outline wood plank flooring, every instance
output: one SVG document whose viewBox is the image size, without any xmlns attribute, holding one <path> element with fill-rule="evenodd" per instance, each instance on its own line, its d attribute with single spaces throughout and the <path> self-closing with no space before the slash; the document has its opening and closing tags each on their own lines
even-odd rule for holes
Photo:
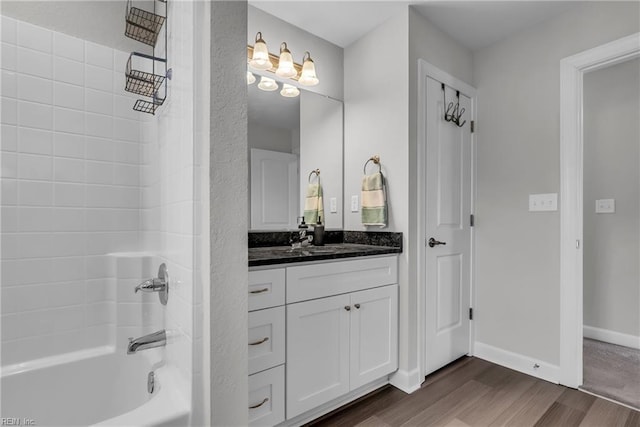
<svg viewBox="0 0 640 427">
<path fill-rule="evenodd" d="M 640 427 L 640 412 L 613 403 L 576 390 L 557 385 L 472 357 L 465 357 L 429 376 L 418 391 L 408 395 L 390 386 L 386 387 L 311 423 L 307 426 L 381 427 L 414 426 L 472 427 L 481 426 L 536 426 Z"/>
</svg>

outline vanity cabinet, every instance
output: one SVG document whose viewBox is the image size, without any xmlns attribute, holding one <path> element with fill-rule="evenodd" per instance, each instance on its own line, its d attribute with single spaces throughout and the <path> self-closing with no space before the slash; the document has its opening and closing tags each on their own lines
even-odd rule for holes
<svg viewBox="0 0 640 427">
<path fill-rule="evenodd" d="M 287 418 L 292 418 L 332 400 L 397 370 L 397 329 L 398 315 L 397 284 L 377 288 L 287 305 Z"/>
<path fill-rule="evenodd" d="M 368 386 L 396 370 L 398 363 L 398 307 L 397 256 L 388 256 L 356 258 L 342 261 L 320 262 L 269 269 L 253 270 L 249 272 L 249 405 L 249 420 L 251 425 L 274 425 L 287 420 L 284 424 L 295 424 L 317 412 L 322 405 L 338 405 L 357 397 Z"/>
</svg>

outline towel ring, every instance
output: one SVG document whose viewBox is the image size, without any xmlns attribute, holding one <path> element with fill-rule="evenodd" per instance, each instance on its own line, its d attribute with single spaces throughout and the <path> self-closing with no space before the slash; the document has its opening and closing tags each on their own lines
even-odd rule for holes
<svg viewBox="0 0 640 427">
<path fill-rule="evenodd" d="M 363 169 L 363 172 L 366 176 L 366 168 L 369 162 L 373 161 L 374 164 L 378 165 L 379 169 L 378 172 L 382 172 L 381 171 L 380 157 L 378 155 L 374 155 L 365 162 Z"/>
<path fill-rule="evenodd" d="M 311 171 L 308 177 L 308 182 L 311 182 L 312 175 L 314 175 L 315 174 L 318 178 L 319 180 L 320 170 L 321 169 L 316 169 Z"/>
</svg>

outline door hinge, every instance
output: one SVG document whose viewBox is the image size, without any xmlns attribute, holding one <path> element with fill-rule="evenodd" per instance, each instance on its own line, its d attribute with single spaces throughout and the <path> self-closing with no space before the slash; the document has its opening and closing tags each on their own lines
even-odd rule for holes
<svg viewBox="0 0 640 427">
<path fill-rule="evenodd" d="M 469 320 L 473 320 L 473 308 L 469 308 Z"/>
<path fill-rule="evenodd" d="M 475 122 L 473 119 L 470 123 L 470 132 L 473 133 L 475 132 Z"/>
<path fill-rule="evenodd" d="M 470 226 L 474 228 L 475 218 L 474 214 L 471 214 L 470 217 Z"/>
</svg>

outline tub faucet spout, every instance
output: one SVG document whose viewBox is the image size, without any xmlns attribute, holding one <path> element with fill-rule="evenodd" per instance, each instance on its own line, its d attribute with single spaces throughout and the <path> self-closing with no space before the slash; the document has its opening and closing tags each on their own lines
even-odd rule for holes
<svg viewBox="0 0 640 427">
<path fill-rule="evenodd" d="M 163 328 L 163 330 L 152 333 L 135 339 L 133 338 L 129 338 L 129 343 L 127 349 L 127 354 L 133 354 L 140 350 L 143 350 L 157 347 L 166 346 L 166 332 Z"/>
</svg>

